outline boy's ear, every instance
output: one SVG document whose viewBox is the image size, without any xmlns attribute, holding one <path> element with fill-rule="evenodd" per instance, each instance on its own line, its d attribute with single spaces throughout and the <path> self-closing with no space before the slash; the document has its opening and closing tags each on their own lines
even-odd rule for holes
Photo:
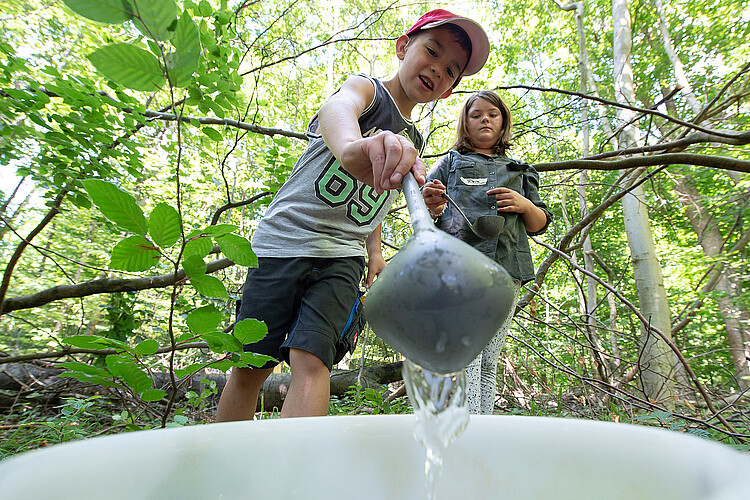
<svg viewBox="0 0 750 500">
<path fill-rule="evenodd" d="M 401 35 L 396 41 L 396 54 L 399 60 L 403 60 L 405 56 L 406 51 L 406 47 L 410 39 L 407 35 Z"/>
</svg>

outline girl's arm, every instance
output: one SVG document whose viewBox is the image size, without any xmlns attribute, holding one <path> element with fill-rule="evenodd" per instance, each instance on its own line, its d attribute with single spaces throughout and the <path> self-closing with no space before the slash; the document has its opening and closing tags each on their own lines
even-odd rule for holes
<svg viewBox="0 0 750 500">
<path fill-rule="evenodd" d="M 442 214 L 446 203 L 446 199 L 441 196 L 446 190 L 445 186 L 438 180 L 436 179 L 424 184 L 422 191 L 423 198 L 431 216 L 434 218 Z"/>
<path fill-rule="evenodd" d="M 495 194 L 498 213 L 517 213 L 521 216 L 528 234 L 540 233 L 548 224 L 548 220 L 547 213 L 533 203 L 521 194 L 509 188 L 496 188 L 486 192 L 490 195 Z"/>
</svg>

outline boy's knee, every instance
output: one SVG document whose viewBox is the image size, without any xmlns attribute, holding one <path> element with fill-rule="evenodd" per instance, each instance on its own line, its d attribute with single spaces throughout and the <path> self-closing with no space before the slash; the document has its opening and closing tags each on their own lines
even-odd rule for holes
<svg viewBox="0 0 750 500">
<path fill-rule="evenodd" d="M 289 360 L 292 373 L 304 371 L 311 374 L 322 373 L 327 375 L 330 371 L 323 361 L 316 355 L 300 349 L 291 348 L 289 354 Z"/>
</svg>

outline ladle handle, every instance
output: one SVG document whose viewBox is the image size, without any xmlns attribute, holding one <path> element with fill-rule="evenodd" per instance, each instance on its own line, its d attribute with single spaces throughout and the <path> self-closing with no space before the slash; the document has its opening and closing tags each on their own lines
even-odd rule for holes
<svg viewBox="0 0 750 500">
<path fill-rule="evenodd" d="M 402 184 L 403 190 L 414 231 L 427 230 L 434 229 L 434 224 L 425 203 L 420 189 L 416 180 L 411 172 L 407 172 L 402 180 Z"/>
</svg>

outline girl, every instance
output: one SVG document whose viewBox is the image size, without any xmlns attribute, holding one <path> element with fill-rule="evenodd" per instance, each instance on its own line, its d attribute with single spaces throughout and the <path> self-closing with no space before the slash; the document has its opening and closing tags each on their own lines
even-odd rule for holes
<svg viewBox="0 0 750 500">
<path fill-rule="evenodd" d="M 447 156 L 443 157 L 429 172 L 423 191 L 424 200 L 439 228 L 475 247 L 504 267 L 513 279 L 515 286 L 515 302 L 522 284 L 532 280 L 535 276 L 527 235 L 537 235 L 545 231 L 553 217 L 538 194 L 539 175 L 530 165 L 507 158 L 504 153 L 511 147 L 511 110 L 498 95 L 490 91 L 480 91 L 470 96 L 464 105 L 458 120 L 455 143 Z M 497 334 L 483 351 L 466 369 L 469 411 L 473 414 L 492 414 L 495 397 L 497 364 L 509 325 L 512 319 L 512 312 Z M 482 215 L 502 215 L 505 220 L 502 231 L 497 237 L 485 240 L 477 238 L 455 208 L 447 204 L 442 195 L 446 190 L 471 221 Z"/>
</svg>

